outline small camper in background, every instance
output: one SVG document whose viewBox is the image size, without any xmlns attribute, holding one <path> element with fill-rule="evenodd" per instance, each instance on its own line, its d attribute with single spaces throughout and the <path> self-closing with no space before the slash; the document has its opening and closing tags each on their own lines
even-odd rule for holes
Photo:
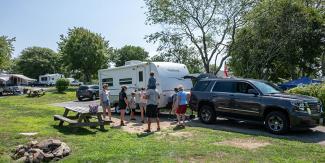
<svg viewBox="0 0 325 163">
<path fill-rule="evenodd" d="M 160 94 L 159 108 L 166 107 L 168 103 L 168 99 L 174 94 L 174 88 L 180 86 L 178 85 L 183 85 L 186 91 L 189 91 L 192 87 L 192 83 L 190 79 L 184 79 L 183 77 L 189 74 L 187 67 L 183 64 L 167 62 L 151 62 L 131 61 L 127 61 L 124 66 L 117 67 L 99 70 L 98 73 L 100 89 L 102 89 L 102 85 L 106 83 L 109 87 L 109 90 L 111 94 L 111 105 L 116 106 L 118 101 L 118 97 L 122 84 L 128 87 L 127 91 L 127 95 L 131 96 L 130 95 L 132 91 L 138 90 L 142 88 L 147 88 L 148 81 L 150 72 L 154 72 L 157 83 L 157 89 Z"/>
<path fill-rule="evenodd" d="M 39 84 L 42 85 L 52 86 L 55 85 L 56 81 L 61 78 L 64 78 L 64 75 L 62 74 L 55 73 L 57 74 L 47 74 L 39 76 Z"/>
</svg>

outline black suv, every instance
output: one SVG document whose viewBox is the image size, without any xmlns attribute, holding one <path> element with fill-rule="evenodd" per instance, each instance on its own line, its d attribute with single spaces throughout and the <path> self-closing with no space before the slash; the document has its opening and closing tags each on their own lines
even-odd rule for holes
<svg viewBox="0 0 325 163">
<path fill-rule="evenodd" d="M 93 100 L 96 100 L 97 97 L 99 97 L 99 86 L 97 85 L 82 85 L 77 89 L 76 93 L 76 97 L 77 97 L 79 101 L 81 101 L 85 98 Z"/>
<path fill-rule="evenodd" d="M 250 121 L 261 123 L 272 133 L 276 134 L 280 134 L 284 133 L 290 129 L 297 128 L 309 128 L 317 126 L 321 120 L 322 108 L 322 104 L 317 98 L 306 96 L 286 94 L 281 91 L 278 87 L 271 83 L 265 81 L 245 79 L 202 79 L 192 88 L 191 93 L 190 105 L 193 110 L 197 111 L 201 121 L 205 123 L 211 123 L 215 122 L 217 116 L 224 117 L 228 119 Z"/>
</svg>

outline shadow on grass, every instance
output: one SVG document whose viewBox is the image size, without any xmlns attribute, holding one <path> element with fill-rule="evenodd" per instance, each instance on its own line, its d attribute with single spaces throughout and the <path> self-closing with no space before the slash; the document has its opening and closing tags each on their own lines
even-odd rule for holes
<svg viewBox="0 0 325 163">
<path fill-rule="evenodd" d="M 174 127 L 173 130 L 174 131 L 182 130 L 185 129 L 185 126 L 182 126 L 178 125 Z"/>
<path fill-rule="evenodd" d="M 75 128 L 75 127 L 64 126 L 52 125 L 52 127 L 58 130 L 58 132 L 62 133 L 66 135 L 93 135 L 97 133 L 94 131 L 92 131 L 82 127 Z M 97 129 L 100 131 L 103 131 L 99 129 Z M 105 132 L 108 130 L 104 131 Z"/>
<path fill-rule="evenodd" d="M 297 131 L 290 131 L 287 133 L 282 135 L 278 135 L 272 134 L 267 131 L 263 125 L 245 122 L 223 119 L 222 120 L 218 119 L 216 123 L 212 124 L 205 124 L 201 123 L 198 119 L 194 119 L 194 120 L 188 122 L 187 125 L 191 127 L 199 127 L 222 131 L 239 133 L 247 135 L 258 136 L 264 136 L 274 138 L 290 140 L 298 141 L 306 143 L 319 143 L 325 141 L 325 131 L 324 127 L 319 127 L 315 129 L 309 129 Z"/>
<path fill-rule="evenodd" d="M 152 135 L 155 133 L 153 132 L 144 132 L 142 133 L 138 133 L 137 136 L 139 138 L 148 137 L 146 136 Z"/>
</svg>

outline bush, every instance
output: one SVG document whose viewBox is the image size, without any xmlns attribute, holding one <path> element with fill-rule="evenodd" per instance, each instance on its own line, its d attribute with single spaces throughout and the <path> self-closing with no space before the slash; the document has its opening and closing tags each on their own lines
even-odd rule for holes
<svg viewBox="0 0 325 163">
<path fill-rule="evenodd" d="M 67 90 L 70 82 L 69 80 L 65 78 L 60 78 L 62 79 L 58 79 L 56 82 L 56 88 L 59 93 L 62 93 Z"/>
<path fill-rule="evenodd" d="M 322 102 L 324 106 L 325 102 L 325 83 L 323 84 L 308 85 L 306 86 L 293 88 L 289 90 L 286 91 L 287 93 L 296 94 L 311 96 L 319 98 Z"/>
</svg>

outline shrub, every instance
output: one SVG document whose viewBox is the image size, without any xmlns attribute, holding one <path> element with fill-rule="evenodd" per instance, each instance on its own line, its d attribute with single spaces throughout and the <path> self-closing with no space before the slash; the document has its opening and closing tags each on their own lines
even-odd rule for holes
<svg viewBox="0 0 325 163">
<path fill-rule="evenodd" d="M 60 78 L 62 79 L 58 79 L 56 82 L 56 88 L 59 93 L 62 93 L 68 89 L 69 83 L 70 83 L 68 79 L 64 78 Z"/>
<path fill-rule="evenodd" d="M 289 90 L 286 91 L 287 93 L 296 94 L 311 96 L 319 98 L 322 102 L 324 105 L 325 103 L 325 83 L 321 84 L 309 85 L 306 86 L 293 88 Z"/>
</svg>

